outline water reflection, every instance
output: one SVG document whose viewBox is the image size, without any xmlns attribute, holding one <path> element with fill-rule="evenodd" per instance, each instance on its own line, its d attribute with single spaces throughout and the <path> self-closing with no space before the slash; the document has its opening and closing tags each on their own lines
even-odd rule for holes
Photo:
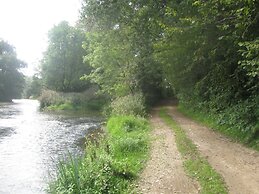
<svg viewBox="0 0 259 194">
<path fill-rule="evenodd" d="M 65 153 L 69 152 L 77 155 L 82 152 L 82 148 L 78 144 L 78 140 L 85 136 L 89 128 L 97 128 L 99 120 L 90 118 L 65 116 L 59 115 L 52 115 L 38 112 L 39 106 L 38 101 L 30 100 L 17 100 L 10 104 L 0 104 L 0 188 L 0 193 L 17 193 L 21 194 L 38 193 L 45 193 L 45 191 L 49 177 L 48 172 L 53 173 L 57 162 Z"/>
</svg>

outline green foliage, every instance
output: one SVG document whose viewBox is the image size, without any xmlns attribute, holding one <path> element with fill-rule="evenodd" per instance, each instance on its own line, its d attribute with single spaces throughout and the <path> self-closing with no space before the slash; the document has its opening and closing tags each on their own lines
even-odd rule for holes
<svg viewBox="0 0 259 194">
<path fill-rule="evenodd" d="M 103 110 L 104 106 L 106 106 L 108 102 L 108 100 L 105 96 L 99 95 L 101 96 L 96 96 L 96 97 L 91 99 L 84 104 L 85 108 L 89 110 L 99 111 Z"/>
<path fill-rule="evenodd" d="M 136 65 L 134 61 L 134 53 L 131 52 L 128 44 L 123 39 L 124 35 L 123 32 L 111 31 L 104 31 L 104 32 L 88 34 L 88 42 L 84 46 L 87 50 L 89 54 L 85 57 L 85 61 L 90 63 L 90 65 L 94 68 L 90 75 L 84 77 L 85 79 L 89 79 L 93 82 L 98 84 L 103 92 L 107 93 L 112 96 L 117 96 L 126 95 L 130 92 L 134 91 L 137 86 L 135 75 L 136 69 Z"/>
<path fill-rule="evenodd" d="M 108 131 L 108 137 L 103 137 L 96 142 L 98 143 L 87 143 L 86 153 L 82 158 L 76 159 L 71 157 L 66 163 L 63 162 L 59 164 L 57 179 L 50 184 L 49 192 L 52 193 L 117 193 L 131 193 L 134 188 L 133 186 L 138 174 L 142 168 L 145 160 L 147 159 L 148 145 L 147 133 L 149 128 L 148 123 L 146 120 L 130 116 L 131 117 L 114 117 L 109 120 L 107 125 Z M 132 131 L 127 131 L 122 128 L 129 120 L 132 124 Z"/>
<path fill-rule="evenodd" d="M 41 95 L 42 85 L 42 79 L 37 77 L 35 74 L 32 78 L 28 77 L 26 77 L 25 87 L 23 93 L 23 97 L 26 98 L 37 98 Z"/>
<path fill-rule="evenodd" d="M 164 14 L 162 19 L 156 19 L 163 33 L 154 43 L 154 56 L 156 60 L 162 63 L 163 76 L 179 99 L 179 102 L 190 109 L 197 109 L 215 117 L 218 125 L 227 124 L 227 128 L 228 133 L 244 138 L 243 141 L 251 141 L 256 135 L 255 128 L 258 117 L 255 110 L 258 106 L 255 100 L 258 96 L 258 38 L 259 34 L 258 27 L 259 20 L 258 13 L 258 3 L 255 1 L 244 1 L 240 0 L 236 1 L 229 0 L 217 1 L 171 1 L 166 3 Z"/>
<path fill-rule="evenodd" d="M 65 101 L 65 99 L 60 95 L 56 92 L 55 91 L 47 90 L 43 90 L 41 95 L 39 99 L 40 101 L 40 107 L 42 108 L 47 107 L 52 105 L 56 105 L 63 104 Z"/>
<path fill-rule="evenodd" d="M 101 111 L 101 110 L 106 104 L 108 100 L 108 99 L 103 96 L 99 95 L 96 94 L 96 88 L 92 87 L 85 91 L 80 93 L 67 93 L 57 92 L 49 90 L 43 90 L 41 96 L 39 97 L 41 110 L 42 109 L 47 110 L 64 110 L 83 111 Z"/>
<path fill-rule="evenodd" d="M 101 1 L 85 0 L 85 4 L 82 8 L 82 25 L 89 29 L 88 35 L 89 41 L 85 46 L 89 52 L 86 59 L 94 69 L 89 78 L 100 85 L 102 90 L 106 91 L 114 97 L 123 96 L 140 91 L 144 93 L 148 105 L 165 95 L 162 91 L 176 94 L 182 101 L 191 104 L 198 104 L 202 102 L 208 102 L 214 104 L 213 109 L 223 109 L 247 99 L 251 96 L 258 93 L 258 31 L 258 4 L 254 1 L 232 1 L 227 0 L 219 1 L 214 0 L 204 2 L 199 0 L 191 1 L 154 1 L 109 1 L 105 2 Z"/>
<path fill-rule="evenodd" d="M 112 101 L 110 106 L 112 115 L 130 115 L 141 116 L 145 116 L 146 114 L 144 103 L 144 98 L 142 94 L 140 93 L 139 93 L 132 95 L 133 94 L 126 95 L 128 96 L 119 97 Z"/>
<path fill-rule="evenodd" d="M 209 112 L 204 109 L 192 108 L 188 106 L 182 104 L 179 106 L 179 110 L 188 116 L 214 129 L 216 129 L 222 132 L 233 139 L 243 143 L 254 148 L 258 150 L 259 148 L 259 133 L 258 118 L 259 116 L 258 97 L 256 98 L 252 98 L 244 102 L 241 102 L 224 110 L 220 112 Z"/>
<path fill-rule="evenodd" d="M 238 43 L 240 44 L 238 45 L 244 48 L 242 49 L 240 49 L 241 55 L 243 56 L 244 60 L 240 61 L 241 66 L 247 71 L 247 75 L 252 77 L 254 78 L 259 76 L 259 39 L 256 39 L 256 40 L 249 42 Z"/>
<path fill-rule="evenodd" d="M 161 76 L 159 63 L 155 61 L 152 55 L 152 38 L 151 26 L 149 26 L 149 17 L 150 9 L 156 9 L 151 6 L 148 7 L 140 1 L 132 2 L 121 1 L 111 2 L 112 1 L 102 2 L 90 0 L 86 0 L 84 5 L 81 10 L 82 16 L 82 24 L 85 25 L 88 30 L 88 42 L 84 45 L 89 54 L 84 58 L 94 69 L 90 75 L 85 77 L 100 85 L 102 91 L 106 92 L 113 97 L 118 97 L 136 93 L 140 90 L 144 92 L 149 103 L 154 102 L 160 95 L 160 88 Z"/>
<path fill-rule="evenodd" d="M 258 38 L 252 41 L 242 42 L 239 43 L 239 45 L 242 49 L 239 50 L 242 56 L 242 60 L 241 60 L 238 62 L 241 68 L 245 71 L 248 78 L 247 82 L 245 86 L 248 90 L 253 91 L 254 93 L 258 92 L 259 88 L 258 80 L 259 76 L 259 36 Z"/>
<path fill-rule="evenodd" d="M 42 72 L 43 81 L 44 85 L 49 89 L 64 92 L 80 92 L 90 87 L 89 83 L 79 79 L 84 75 L 89 73 L 90 69 L 89 65 L 83 63 L 83 56 L 85 55 L 85 51 L 82 47 L 82 42 L 85 41 L 85 36 L 83 32 L 79 29 L 72 27 L 66 22 L 61 22 L 59 25 L 55 26 L 50 30 L 49 35 L 49 45 L 47 50 L 44 54 L 44 57 L 41 63 L 42 69 L 41 74 Z"/>
<path fill-rule="evenodd" d="M 25 67 L 26 65 L 25 63 L 18 59 L 16 55 L 15 48 L 6 42 L 4 40 L 0 39 L 0 101 L 10 101 L 14 98 L 20 98 L 25 83 L 24 76 L 19 70 L 21 68 Z"/>
<path fill-rule="evenodd" d="M 198 180 L 201 186 L 201 193 L 205 194 L 210 193 L 228 193 L 227 190 L 226 186 L 222 178 L 211 166 L 206 159 L 202 157 L 196 147 L 191 140 L 187 137 L 185 133 L 177 123 L 167 114 L 166 109 L 161 109 L 159 114 L 162 119 L 167 123 L 167 125 L 171 127 L 174 131 L 176 139 L 176 142 L 178 149 L 183 156 L 184 160 L 184 166 L 187 172 L 193 177 L 197 180 Z"/>
</svg>

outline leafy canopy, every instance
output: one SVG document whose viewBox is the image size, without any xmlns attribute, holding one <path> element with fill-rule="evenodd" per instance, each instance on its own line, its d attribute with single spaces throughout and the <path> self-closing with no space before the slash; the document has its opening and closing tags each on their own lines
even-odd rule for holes
<svg viewBox="0 0 259 194">
<path fill-rule="evenodd" d="M 18 70 L 21 68 L 25 67 L 26 65 L 24 62 L 18 59 L 15 50 L 15 48 L 8 43 L 3 40 L 0 39 L 0 101 L 9 101 L 14 98 L 18 98 L 21 97 L 22 89 L 23 91 L 24 79 L 24 75 Z"/>
<path fill-rule="evenodd" d="M 62 22 L 51 29 L 49 33 L 49 45 L 47 50 L 44 54 L 44 57 L 42 61 L 42 75 L 44 84 L 47 88 L 58 91 L 67 92 L 77 92 L 85 90 L 89 87 L 89 83 L 84 81 L 79 78 L 90 71 L 90 67 L 86 64 L 83 63 L 83 56 L 85 55 L 85 51 L 82 47 L 82 43 L 85 39 L 85 35 L 81 30 L 71 26 L 69 26 L 68 22 Z"/>
</svg>

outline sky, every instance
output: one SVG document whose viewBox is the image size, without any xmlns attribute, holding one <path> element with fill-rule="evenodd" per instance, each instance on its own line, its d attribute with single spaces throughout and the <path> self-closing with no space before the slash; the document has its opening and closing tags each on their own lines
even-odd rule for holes
<svg viewBox="0 0 259 194">
<path fill-rule="evenodd" d="M 32 75 L 39 62 L 43 55 L 42 54 L 46 49 L 48 44 L 48 40 L 47 35 L 49 30 L 55 25 L 56 25 L 62 21 L 66 20 L 73 26 L 79 17 L 79 11 L 81 4 L 81 0 L 0 0 L 0 39 L 3 39 L 16 48 L 16 51 L 18 58 L 24 61 L 28 64 L 28 68 L 23 71 L 26 75 Z"/>
</svg>

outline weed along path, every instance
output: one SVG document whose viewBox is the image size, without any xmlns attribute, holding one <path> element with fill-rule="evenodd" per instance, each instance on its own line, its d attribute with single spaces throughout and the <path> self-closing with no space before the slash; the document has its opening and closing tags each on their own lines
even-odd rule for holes
<svg viewBox="0 0 259 194">
<path fill-rule="evenodd" d="M 259 152 L 249 149 L 237 143 L 231 142 L 230 140 L 216 132 L 192 121 L 178 112 L 175 106 L 167 106 L 168 113 L 180 126 L 197 147 L 202 156 L 206 158 L 211 165 L 224 179 L 227 185 L 230 194 L 259 194 Z M 153 121 L 157 128 L 159 126 L 159 121 L 154 116 Z M 175 160 L 175 152 L 172 158 L 172 160 Z M 167 168 L 168 167 L 164 166 L 166 172 Z M 153 171 L 154 175 L 156 173 L 154 169 Z M 173 135 L 168 132 L 168 135 Z M 159 132 L 153 131 L 157 134 Z M 173 139 L 169 140 L 173 142 Z M 163 155 L 161 152 L 161 158 Z M 174 173 L 173 169 L 171 173 Z M 158 124 L 155 124 L 156 121 Z"/>
<path fill-rule="evenodd" d="M 200 188 L 199 184 L 186 175 L 184 171 L 182 158 L 176 147 L 175 139 L 173 131 L 164 123 L 158 115 L 159 109 L 155 109 L 152 113 L 151 122 L 153 128 L 151 136 L 152 140 L 150 160 L 147 163 L 146 167 L 142 173 L 139 183 L 139 189 L 141 193 L 156 194 L 161 193 L 168 194 L 181 193 L 186 194 L 190 194 L 199 193 Z"/>
</svg>

